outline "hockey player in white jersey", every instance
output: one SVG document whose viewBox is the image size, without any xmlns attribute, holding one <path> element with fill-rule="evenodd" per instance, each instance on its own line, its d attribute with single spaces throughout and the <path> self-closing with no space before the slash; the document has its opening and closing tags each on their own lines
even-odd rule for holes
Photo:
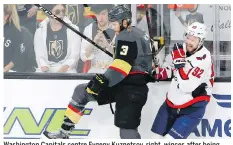
<svg viewBox="0 0 233 145">
<path fill-rule="evenodd" d="M 212 62 L 211 55 L 207 48 L 203 44 L 206 37 L 206 26 L 198 22 L 193 22 L 187 29 L 185 36 L 185 40 L 183 44 L 176 43 L 173 48 L 171 55 L 173 67 L 168 66 L 160 69 L 160 73 L 154 76 L 158 79 L 166 79 L 170 77 L 173 77 L 169 90 L 166 95 L 166 100 L 160 108 L 155 119 L 151 129 L 155 134 L 156 137 L 180 139 L 186 139 L 190 134 L 197 126 L 199 124 L 205 113 L 206 106 L 210 100 L 212 94 L 212 90 L 214 81 L 214 67 Z"/>
</svg>

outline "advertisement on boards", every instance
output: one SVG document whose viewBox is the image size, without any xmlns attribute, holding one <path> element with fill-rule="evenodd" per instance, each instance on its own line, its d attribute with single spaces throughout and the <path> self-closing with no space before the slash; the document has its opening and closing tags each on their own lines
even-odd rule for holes
<svg viewBox="0 0 233 145">
<path fill-rule="evenodd" d="M 72 95 L 74 88 L 79 84 L 89 82 L 85 80 L 4 80 L 5 91 L 4 98 L 4 106 L 3 110 L 4 118 L 3 122 L 4 124 L 4 139 L 37 139 L 42 138 L 42 134 L 43 130 L 56 131 L 59 129 L 64 117 L 64 113 Z M 204 117 L 198 126 L 188 138 L 192 139 L 224 138 L 229 139 L 231 136 L 231 83 L 215 83 L 214 92 Z M 87 105 L 82 118 L 73 131 L 71 138 L 84 138 L 93 139 L 97 138 L 101 139 L 119 139 L 119 129 L 114 126 L 114 118 L 109 105 L 99 107 L 96 102 L 89 102 Z M 142 121 L 140 127 L 138 128 L 143 139 L 152 139 L 152 133 L 150 130 L 154 119 L 160 106 L 165 99 L 165 94 L 169 87 L 170 82 L 157 82 L 159 83 L 147 84 L 150 90 L 147 102 L 142 111 Z M 113 104 L 113 109 L 115 105 Z"/>
</svg>

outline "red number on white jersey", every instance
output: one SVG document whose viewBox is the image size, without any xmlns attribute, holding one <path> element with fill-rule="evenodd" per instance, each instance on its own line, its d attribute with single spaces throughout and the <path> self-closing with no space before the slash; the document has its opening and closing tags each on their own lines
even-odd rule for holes
<svg viewBox="0 0 233 145">
<path fill-rule="evenodd" d="M 196 78 L 201 78 L 202 73 L 203 75 L 204 70 L 199 68 L 200 67 L 196 67 L 192 73 L 192 75 L 198 77 Z"/>
</svg>

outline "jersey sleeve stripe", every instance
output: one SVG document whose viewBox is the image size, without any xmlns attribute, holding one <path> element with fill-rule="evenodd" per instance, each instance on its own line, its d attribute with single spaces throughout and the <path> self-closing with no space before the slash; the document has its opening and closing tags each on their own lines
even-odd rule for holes
<svg viewBox="0 0 233 145">
<path fill-rule="evenodd" d="M 188 71 L 187 75 L 189 75 L 191 71 L 193 68 L 192 68 Z"/>
<path fill-rule="evenodd" d="M 120 73 L 125 77 L 127 76 L 127 73 L 126 73 L 118 68 L 111 66 L 109 68 L 116 71 Z"/>
<path fill-rule="evenodd" d="M 119 59 L 115 59 L 112 64 L 111 64 L 109 68 L 118 72 L 124 75 L 125 76 L 127 76 L 128 75 L 130 71 L 132 66 L 127 62 L 123 60 Z"/>
<path fill-rule="evenodd" d="M 132 71 L 128 74 L 132 75 L 137 74 L 143 74 L 144 75 L 149 73 L 138 71 Z"/>
<path fill-rule="evenodd" d="M 210 82 L 213 88 L 214 83 L 214 79 L 212 79 L 214 78 L 210 79 Z"/>
<path fill-rule="evenodd" d="M 184 80 L 188 80 L 190 78 L 188 76 L 191 71 L 193 68 L 190 69 L 187 74 L 185 72 L 183 68 L 180 68 L 179 71 L 179 73 L 182 79 Z"/>
</svg>

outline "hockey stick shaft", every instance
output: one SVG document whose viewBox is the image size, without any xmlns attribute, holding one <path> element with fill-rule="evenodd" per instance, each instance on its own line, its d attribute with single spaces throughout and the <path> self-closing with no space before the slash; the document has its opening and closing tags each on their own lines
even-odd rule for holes
<svg viewBox="0 0 233 145">
<path fill-rule="evenodd" d="M 87 41 L 89 42 L 101 50 L 107 54 L 111 57 L 113 57 L 113 55 L 109 52 L 101 47 L 93 41 L 81 33 L 71 26 L 55 15 L 53 14 L 42 6 L 38 4 L 33 4 L 43 11 L 48 15 L 53 18 L 57 20 L 58 21 L 63 24 L 74 32 L 79 35 Z M 151 53 L 139 56 L 137 57 L 142 57 L 147 56 L 154 55 L 156 56 L 162 48 L 161 48 L 155 53 Z M 150 39 L 152 40 L 151 37 Z"/>
<path fill-rule="evenodd" d="M 78 31 L 70 25 L 69 24 L 65 22 L 61 19 L 48 10 L 44 8 L 44 7 L 39 4 L 33 4 L 43 11 L 48 15 L 53 18 L 55 19 L 67 27 L 80 36 L 84 39 L 92 44 L 96 47 L 104 52 L 111 57 L 113 57 L 113 54 L 112 54 L 104 49 L 104 48 L 101 47 L 93 41 L 84 35 L 80 32 Z"/>
<path fill-rule="evenodd" d="M 163 48 L 163 46 L 160 46 L 160 47 L 156 52 L 154 47 L 153 44 L 154 40 L 150 37 L 152 37 L 152 26 L 151 17 L 149 15 L 149 4 L 144 4 L 144 7 L 146 14 L 147 25 L 149 30 L 149 34 L 152 50 L 151 56 L 152 54 L 154 58 L 154 61 L 157 54 L 158 56 L 158 54 Z M 149 55 L 151 54 L 147 54 L 145 55 Z"/>
<path fill-rule="evenodd" d="M 159 52 L 155 52 L 143 55 L 138 56 L 138 57 L 142 57 L 146 56 L 155 55 L 155 56 L 159 53 L 162 48 L 162 47 L 157 51 Z M 103 33 L 106 38 L 110 38 L 108 34 L 107 35 L 106 31 L 103 31 Z M 154 41 L 150 36 L 149 38 L 151 43 L 154 43 Z M 86 8 L 89 7 L 88 4 L 84 4 L 82 5 Z M 97 22 L 97 18 L 96 17 L 92 17 L 93 20 Z M 149 25 L 149 23 L 147 24 Z M 149 27 L 150 26 L 148 26 L 148 27 Z"/>
<path fill-rule="evenodd" d="M 155 71 L 157 75 L 159 73 L 158 62 L 156 58 L 156 56 L 162 48 L 164 47 L 162 47 L 156 52 L 155 47 L 153 44 L 153 41 L 150 40 L 151 45 L 152 49 L 152 52 L 153 56 L 152 54 L 153 62 L 155 67 Z M 149 15 L 149 9 L 148 4 L 144 4 L 144 6 L 146 14 L 146 18 L 149 31 L 149 35 L 151 39 L 152 35 L 152 28 L 151 24 L 152 25 L 151 21 L 151 17 Z M 154 80 L 158 81 L 157 79 Z M 156 54 L 154 53 L 156 53 L 158 53 Z"/>
<path fill-rule="evenodd" d="M 148 11 L 149 7 L 148 9 L 148 4 L 144 4 L 144 8 L 146 13 L 146 17 L 148 29 L 149 35 L 150 38 L 152 37 L 152 33 L 151 35 L 152 31 L 151 33 L 152 30 L 150 18 L 149 13 L 149 9 Z M 154 42 L 150 39 L 151 46 L 152 48 L 152 54 L 156 53 L 155 52 L 155 49 L 153 43 Z M 153 55 L 153 59 L 155 62 L 155 55 Z"/>
<path fill-rule="evenodd" d="M 140 57 L 141 57 L 153 55 L 155 56 L 161 51 L 163 47 L 160 47 L 158 50 L 158 51 L 146 54 L 142 55 L 137 56 Z M 151 43 L 153 44 L 155 42 L 151 37 L 151 31 L 152 31 L 150 26 L 149 25 L 151 24 L 148 23 L 148 28 L 150 29 L 149 33 L 150 32 L 149 36 L 150 34 L 149 38 Z M 106 32 L 107 31 L 103 31 L 103 33 L 106 38 L 110 38 Z M 96 17 L 92 17 L 93 20 L 97 22 L 97 18 Z M 83 4 L 84 7 L 89 7 L 89 5 L 87 4 Z M 151 23 L 150 20 L 149 22 Z"/>
<path fill-rule="evenodd" d="M 163 48 L 164 47 L 160 47 L 156 52 L 145 54 L 141 56 L 138 57 L 148 56 L 152 55 L 157 56 L 159 53 Z"/>
</svg>

